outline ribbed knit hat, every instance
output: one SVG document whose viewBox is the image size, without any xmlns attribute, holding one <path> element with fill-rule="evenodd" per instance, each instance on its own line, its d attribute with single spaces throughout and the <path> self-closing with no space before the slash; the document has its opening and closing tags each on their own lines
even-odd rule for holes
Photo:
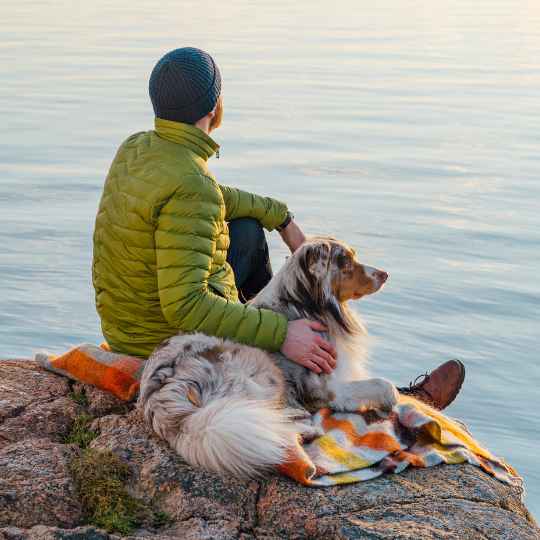
<svg viewBox="0 0 540 540">
<path fill-rule="evenodd" d="M 149 92 L 153 107 L 156 116 L 163 119 L 193 124 L 213 110 L 221 93 L 221 77 L 219 69 L 210 55 L 200 49 L 189 47 L 185 47 L 170 51 L 157 62 L 151 74 L 149 84 Z"/>
</svg>

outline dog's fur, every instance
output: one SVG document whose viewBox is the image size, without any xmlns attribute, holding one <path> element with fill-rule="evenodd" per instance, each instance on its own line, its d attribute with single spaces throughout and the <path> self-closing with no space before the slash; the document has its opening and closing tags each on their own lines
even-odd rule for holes
<svg viewBox="0 0 540 540">
<path fill-rule="evenodd" d="M 178 335 L 167 340 L 156 349 L 146 363 L 141 382 L 139 405 L 151 426 L 190 464 L 220 473 L 227 473 L 242 477 L 258 475 L 266 468 L 280 463 L 298 436 L 313 437 L 317 435 L 309 424 L 310 413 L 325 405 L 339 411 L 356 411 L 371 408 L 390 409 L 397 402 L 397 389 L 387 380 L 368 377 L 366 369 L 366 329 L 347 305 L 347 301 L 371 294 L 380 289 L 387 277 L 387 273 L 358 263 L 353 250 L 331 238 L 314 238 L 302 245 L 287 261 L 281 270 L 251 303 L 256 307 L 269 309 L 284 314 L 290 321 L 305 318 L 322 322 L 328 329 L 326 337 L 336 346 L 337 366 L 331 374 L 317 374 L 277 353 L 271 354 L 256 348 L 201 334 Z"/>
</svg>

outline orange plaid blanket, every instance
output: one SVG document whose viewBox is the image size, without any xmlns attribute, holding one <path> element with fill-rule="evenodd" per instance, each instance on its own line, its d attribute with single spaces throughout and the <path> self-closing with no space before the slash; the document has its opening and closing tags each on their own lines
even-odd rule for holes
<svg viewBox="0 0 540 540">
<path fill-rule="evenodd" d="M 41 366 L 48 370 L 80 382 L 92 385 L 111 393 L 122 400 L 129 401 L 136 398 L 140 385 L 139 381 L 144 367 L 144 359 L 113 353 L 105 342 L 99 347 L 89 344 L 82 344 L 59 356 L 37 353 L 34 358 Z"/>
<path fill-rule="evenodd" d="M 387 473 L 398 473 L 409 467 L 429 467 L 441 464 L 469 463 L 478 467 L 501 481 L 513 485 L 522 486 L 522 479 L 513 468 L 481 446 L 458 421 L 449 418 L 432 408 L 408 396 L 400 396 L 400 401 L 390 413 L 371 411 L 363 413 L 339 413 L 323 408 L 312 417 L 312 422 L 322 430 L 323 435 L 307 444 L 297 446 L 291 453 L 288 460 L 279 467 L 282 473 L 305 485 L 314 486 L 328 486 L 369 480 Z"/>
<path fill-rule="evenodd" d="M 411 397 L 401 396 L 400 401 L 390 413 L 371 411 L 363 413 L 338 413 L 324 408 L 313 416 L 313 423 L 320 428 L 323 435 L 304 445 L 299 444 L 290 453 L 287 460 L 278 468 L 282 473 L 305 485 L 312 486 L 327 486 L 368 480 L 386 473 L 398 473 L 409 467 L 428 467 L 440 464 L 470 463 L 506 483 L 521 486 L 522 480 L 514 469 L 482 447 L 468 432 L 463 425 Z M 41 353 L 36 355 L 36 360 L 46 369 L 84 383 L 90 384 L 109 392 L 126 401 L 134 399 L 138 393 L 139 381 L 144 365 L 144 360 L 109 352 L 108 347 L 83 344 L 58 357 Z"/>
</svg>

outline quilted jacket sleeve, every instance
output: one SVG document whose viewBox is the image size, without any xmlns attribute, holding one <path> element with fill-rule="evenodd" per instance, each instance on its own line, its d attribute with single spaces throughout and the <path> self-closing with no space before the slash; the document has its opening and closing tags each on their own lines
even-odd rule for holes
<svg viewBox="0 0 540 540">
<path fill-rule="evenodd" d="M 171 326 L 185 332 L 198 331 L 211 335 L 227 338 L 271 351 L 278 351 L 286 337 L 287 321 L 283 315 L 264 309 L 260 309 L 230 301 L 215 293 L 207 284 L 223 217 L 223 208 L 218 187 L 210 178 L 197 175 L 186 179 L 181 186 L 161 209 L 157 219 L 155 234 L 156 262 L 160 302 L 163 314 Z"/>
<path fill-rule="evenodd" d="M 267 230 L 271 231 L 283 223 L 286 218 L 287 210 L 287 204 L 272 198 L 259 196 L 245 191 L 227 186 L 220 185 L 226 207 L 226 221 L 244 217 L 250 217 L 258 220 Z"/>
</svg>

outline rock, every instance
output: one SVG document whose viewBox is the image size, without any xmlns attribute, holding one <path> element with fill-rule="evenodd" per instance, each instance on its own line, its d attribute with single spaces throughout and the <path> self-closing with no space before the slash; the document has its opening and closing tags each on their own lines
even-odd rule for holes
<svg viewBox="0 0 540 540">
<path fill-rule="evenodd" d="M 20 441 L 27 438 L 44 437 L 59 443 L 68 431 L 75 417 L 81 412 L 81 408 L 72 400 L 67 397 L 70 392 L 70 386 L 67 380 L 52 374 L 38 370 L 33 362 L 23 361 L 0 362 L 0 448 L 10 443 Z"/>
<path fill-rule="evenodd" d="M 5 446 L 0 452 L 0 525 L 13 525 L 19 527 L 30 527 L 37 524 L 56 525 L 64 527 L 74 527 L 80 522 L 82 514 L 80 505 L 75 494 L 75 490 L 68 467 L 69 463 L 77 452 L 77 448 L 52 442 L 46 439 L 27 439 Z"/>
<path fill-rule="evenodd" d="M 110 535 L 104 531 L 91 527 L 78 527 L 68 530 L 55 527 L 50 527 L 42 525 L 37 525 L 29 529 L 24 530 L 14 527 L 7 527 L 0 530 L 0 540 L 87 540 L 116 540 L 121 538 L 115 535 Z"/>
<path fill-rule="evenodd" d="M 0 540 L 68 540 L 187 539 L 276 539 L 280 538 L 361 539 L 540 539 L 540 531 L 521 502 L 519 490 L 501 483 L 469 464 L 410 470 L 398 475 L 386 476 L 369 482 L 329 488 L 306 488 L 278 475 L 270 475 L 262 481 L 243 481 L 221 478 L 188 466 L 144 425 L 138 410 L 94 388 L 72 382 L 45 371 L 28 361 L 0 361 Z M 128 492 L 164 518 L 161 523 L 145 523 L 128 534 L 110 533 L 84 523 L 84 517 L 69 463 L 83 452 L 77 445 L 63 442 L 78 416 L 84 413 L 95 417 L 90 429 L 98 434 L 89 444 L 91 451 L 112 451 L 129 466 Z"/>
<path fill-rule="evenodd" d="M 192 468 L 185 463 L 146 427 L 138 411 L 134 410 L 124 416 L 107 416 L 96 421 L 91 427 L 100 431 L 100 436 L 91 443 L 92 448 L 100 450 L 111 450 L 130 464 L 135 480 L 132 485 L 133 495 L 149 503 L 158 504 L 160 509 L 173 518 L 175 525 L 165 533 L 170 534 L 180 526 L 188 525 L 193 530 L 190 534 L 195 538 L 210 538 L 229 539 L 238 538 L 241 532 L 252 528 L 256 521 L 256 502 L 259 485 L 255 482 L 245 482 L 234 479 L 223 479 L 215 475 Z M 188 532 L 184 529 L 182 535 L 175 537 L 188 538 Z"/>
<path fill-rule="evenodd" d="M 73 383 L 73 393 L 84 396 L 87 403 L 86 408 L 88 413 L 94 416 L 99 417 L 114 413 L 126 413 L 131 407 L 111 394 L 106 393 L 94 387 L 78 383 Z"/>
</svg>

